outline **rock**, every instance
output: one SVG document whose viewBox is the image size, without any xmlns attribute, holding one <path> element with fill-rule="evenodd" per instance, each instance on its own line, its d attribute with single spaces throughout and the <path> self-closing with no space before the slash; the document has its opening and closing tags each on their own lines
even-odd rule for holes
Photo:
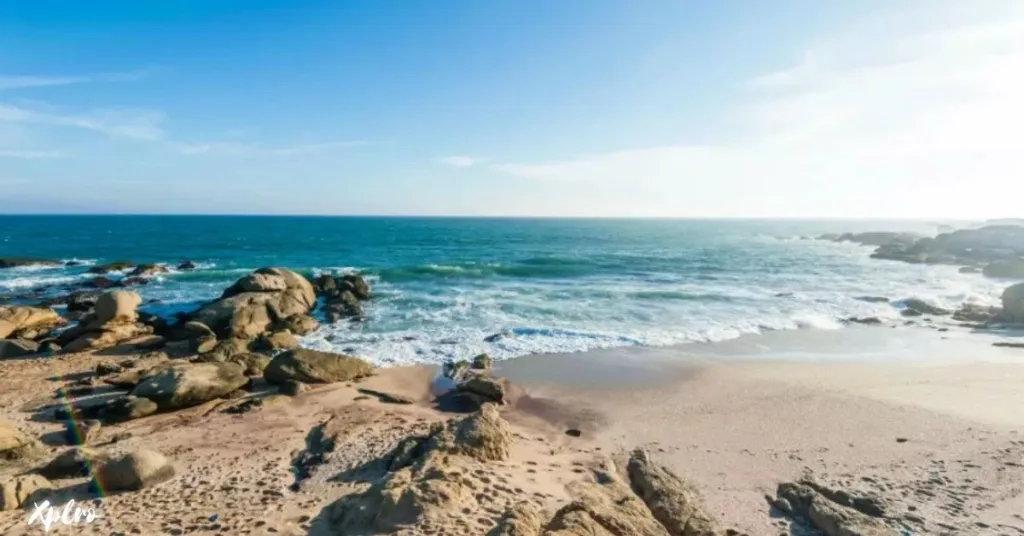
<svg viewBox="0 0 1024 536">
<path fill-rule="evenodd" d="M 14 258 L 6 257 L 4 258 L 0 258 L 0 269 L 4 269 L 31 266 L 41 266 L 56 267 L 61 265 L 60 261 L 46 259 L 30 258 Z"/>
<path fill-rule="evenodd" d="M 887 303 L 890 301 L 887 297 L 873 296 L 860 296 L 855 298 L 857 300 L 869 303 Z"/>
<path fill-rule="evenodd" d="M 321 296 L 337 288 L 337 284 L 335 278 L 329 274 L 322 274 L 317 276 L 312 283 L 315 291 L 318 296 Z"/>
<path fill-rule="evenodd" d="M 43 467 L 37 472 L 48 479 L 62 479 L 89 476 L 92 467 L 104 463 L 109 460 L 109 456 L 103 451 L 85 447 L 74 447 L 63 452 Z"/>
<path fill-rule="evenodd" d="M 341 277 L 337 285 L 340 290 L 350 292 L 359 300 L 365 301 L 371 299 L 370 287 L 361 275 L 353 274 L 349 274 Z"/>
<path fill-rule="evenodd" d="M 161 368 L 154 374 L 142 378 L 132 391 L 131 395 L 151 400 L 157 404 L 160 410 L 173 410 L 194 406 L 225 395 L 247 384 L 248 379 L 243 373 L 242 366 L 232 363 L 177 363 Z"/>
<path fill-rule="evenodd" d="M 993 320 L 998 316 L 1001 311 L 998 307 L 990 307 L 973 304 L 966 304 L 953 314 L 953 319 L 962 322 L 976 322 L 985 323 Z"/>
<path fill-rule="evenodd" d="M 40 344 L 33 341 L 22 339 L 0 339 L 0 359 L 16 358 L 34 354 L 40 352 Z"/>
<path fill-rule="evenodd" d="M 999 319 L 1013 323 L 1024 323 L 1024 283 L 1019 283 L 1005 289 L 1001 297 L 1002 303 L 1002 312 Z"/>
<path fill-rule="evenodd" d="M 101 325 L 113 322 L 135 322 L 137 318 L 136 308 L 142 303 L 141 297 L 137 293 L 128 291 L 109 291 L 99 296 L 94 306 L 96 323 Z"/>
<path fill-rule="evenodd" d="M 25 474 L 0 478 L 0 511 L 14 510 L 30 503 L 34 497 L 53 489 L 52 485 L 46 478 L 37 474 Z"/>
<path fill-rule="evenodd" d="M 92 311 L 100 295 L 98 292 L 84 291 L 77 291 L 68 296 L 67 307 L 68 312 L 88 312 Z"/>
<path fill-rule="evenodd" d="M 245 376 L 261 376 L 272 359 L 265 355 L 257 353 L 250 353 L 246 353 L 236 354 L 228 358 L 227 362 L 239 364 L 243 369 Z"/>
<path fill-rule="evenodd" d="M 303 336 L 313 332 L 319 328 L 319 322 L 311 316 L 306 314 L 292 316 L 274 325 L 274 330 L 287 330 L 296 335 Z"/>
<path fill-rule="evenodd" d="M 111 374 L 115 374 L 119 373 L 123 371 L 122 367 L 118 364 L 110 361 L 105 361 L 97 364 L 95 371 L 96 375 L 103 376 Z"/>
<path fill-rule="evenodd" d="M 869 325 L 880 325 L 884 323 L 880 318 L 876 317 L 851 317 L 845 320 L 848 322 Z"/>
<path fill-rule="evenodd" d="M 481 461 L 503 461 L 509 459 L 512 440 L 511 433 L 506 422 L 502 419 L 496 405 L 486 404 L 477 412 L 469 416 L 451 421 L 445 425 L 436 425 L 426 445 L 426 451 L 466 456 Z"/>
<path fill-rule="evenodd" d="M 478 355 L 474 357 L 472 363 L 471 368 L 477 370 L 484 370 L 482 371 L 490 370 L 492 365 L 492 360 L 488 354 L 484 353 Z"/>
<path fill-rule="evenodd" d="M 903 302 L 906 310 L 915 311 L 922 314 L 929 315 L 947 315 L 951 314 L 951 311 L 932 305 L 918 298 L 910 298 Z"/>
<path fill-rule="evenodd" d="M 98 276 L 84 283 L 83 286 L 99 289 L 108 289 L 121 286 L 120 282 L 115 281 L 103 276 Z"/>
<path fill-rule="evenodd" d="M 94 274 L 105 274 L 113 272 L 123 272 L 132 269 L 136 267 L 135 263 L 128 261 L 117 261 L 106 264 L 98 265 L 90 268 L 87 272 Z"/>
<path fill-rule="evenodd" d="M 505 386 L 502 382 L 496 379 L 482 376 L 473 376 L 468 379 L 457 384 L 455 388 L 452 392 L 452 396 L 470 401 L 474 406 L 481 406 L 488 403 L 503 405 L 507 403 Z"/>
<path fill-rule="evenodd" d="M 121 280 L 119 286 L 125 287 L 136 286 L 142 286 L 147 285 L 150 283 L 149 279 L 141 277 L 134 276 L 132 277 L 127 277 Z"/>
<path fill-rule="evenodd" d="M 289 350 L 294 349 L 299 347 L 299 342 L 291 332 L 286 330 L 280 330 L 262 336 L 254 342 L 254 349 L 261 351 L 271 351 L 279 349 Z"/>
<path fill-rule="evenodd" d="M 718 530 L 711 518 L 705 511 L 698 493 L 693 485 L 683 480 L 665 468 L 651 462 L 648 454 L 642 450 L 636 450 L 631 455 L 627 467 L 631 488 L 647 506 L 653 515 L 667 530 L 671 536 L 716 536 Z"/>
<path fill-rule="evenodd" d="M 883 246 L 895 243 L 909 244 L 923 237 L 912 233 L 890 232 L 866 232 L 862 233 L 845 233 L 837 237 L 835 241 L 845 242 L 847 241 L 869 246 Z"/>
<path fill-rule="evenodd" d="M 145 417 L 156 413 L 159 409 L 157 403 L 149 399 L 129 395 L 124 397 L 117 398 L 106 403 L 99 411 L 98 416 L 109 423 L 118 423 Z"/>
<path fill-rule="evenodd" d="M 361 388 L 357 391 L 361 394 L 371 396 L 376 398 L 383 403 L 405 405 L 414 404 L 415 400 L 404 395 L 369 389 Z"/>
<path fill-rule="evenodd" d="M 39 350 L 43 353 L 48 355 L 52 355 L 57 353 L 61 351 L 62 347 L 53 340 L 44 340 L 40 345 Z"/>
<path fill-rule="evenodd" d="M 311 284 L 300 275 L 290 271 L 278 268 L 264 268 L 256 271 L 254 275 L 276 276 L 268 279 L 275 281 L 284 281 L 285 290 L 253 292 L 241 291 L 241 287 L 251 288 L 254 280 L 244 278 L 224 292 L 225 296 L 214 302 L 205 306 L 196 312 L 193 319 L 202 322 L 214 330 L 220 338 L 234 337 L 241 339 L 252 339 L 267 332 L 272 324 L 297 315 L 307 314 L 316 303 L 316 297 Z"/>
<path fill-rule="evenodd" d="M 143 264 L 138 266 L 127 275 L 130 277 L 138 277 L 147 278 L 157 276 L 157 275 L 169 273 L 169 269 L 164 266 L 156 264 Z"/>
<path fill-rule="evenodd" d="M 984 267 L 982 274 L 988 277 L 1024 279 L 1024 259 L 1014 259 L 1012 260 L 996 261 Z"/>
<path fill-rule="evenodd" d="M 284 278 L 280 276 L 272 274 L 253 273 L 237 281 L 233 286 L 226 290 L 223 297 L 228 297 L 245 292 L 275 292 L 287 290 L 287 284 Z"/>
<path fill-rule="evenodd" d="M 224 340 L 218 341 L 214 349 L 201 355 L 200 361 L 205 362 L 230 362 L 234 356 L 249 352 L 249 341 L 243 339 L 229 338 Z"/>
<path fill-rule="evenodd" d="M 19 338 L 22 332 L 31 331 L 38 332 L 42 331 L 47 332 L 66 323 L 64 319 L 52 309 L 23 306 L 2 306 L 0 310 L 0 339 L 13 338 Z"/>
<path fill-rule="evenodd" d="M 97 420 L 87 420 L 83 421 L 71 420 L 66 423 L 64 434 L 65 442 L 70 445 L 84 445 L 92 442 L 99 437 L 99 433 L 101 428 L 101 423 Z"/>
<path fill-rule="evenodd" d="M 174 477 L 176 472 L 172 463 L 163 455 L 154 451 L 139 449 L 112 459 L 101 465 L 96 472 L 95 479 L 98 488 L 107 491 L 135 491 L 155 486 Z"/>
<path fill-rule="evenodd" d="M 982 273 L 982 269 L 977 267 L 971 266 L 964 266 L 957 271 L 962 274 Z"/>
<path fill-rule="evenodd" d="M 497 527 L 487 536 L 540 536 L 542 524 L 544 523 L 536 506 L 527 502 L 523 502 L 515 505 L 506 512 L 499 521 Z"/>
<path fill-rule="evenodd" d="M 196 269 L 196 265 L 192 261 L 186 260 L 178 264 L 176 269 L 180 271 L 190 271 Z"/>
<path fill-rule="evenodd" d="M 803 519 L 826 536 L 896 536 L 897 533 L 869 516 L 854 509 L 834 502 L 816 491 L 812 487 L 802 483 L 782 483 L 777 488 L 777 500 L 772 504 L 789 515 Z"/>
<path fill-rule="evenodd" d="M 1024 252 L 1024 228 L 1012 225 L 991 225 L 976 229 L 963 229 L 942 233 L 933 238 L 922 238 L 912 242 L 896 242 L 882 245 L 870 256 L 877 258 L 919 263 L 975 265 L 1018 259 Z"/>
<path fill-rule="evenodd" d="M 333 323 L 343 318 L 348 318 L 359 319 L 363 317 L 363 308 L 356 296 L 351 291 L 335 291 L 327 296 L 324 308 L 325 314 L 329 322 Z"/>
<path fill-rule="evenodd" d="M 10 423 L 0 420 L 0 460 L 10 461 L 31 458 L 41 453 L 43 450 L 42 446 L 35 440 L 29 437 L 16 428 Z"/>
<path fill-rule="evenodd" d="M 1010 342 L 1003 342 L 1001 341 L 993 343 L 993 347 L 1016 348 L 1024 348 L 1024 343 Z"/>
<path fill-rule="evenodd" d="M 471 364 L 465 360 L 461 360 L 457 361 L 446 361 L 442 367 L 442 375 L 456 382 L 456 383 L 462 381 L 470 374 Z"/>
<path fill-rule="evenodd" d="M 311 387 L 304 383 L 293 380 L 285 380 L 279 384 L 279 393 L 294 397 L 309 391 Z"/>
<path fill-rule="evenodd" d="M 203 354 L 214 351 L 216 349 L 219 342 L 215 336 L 205 336 L 188 341 L 188 350 L 193 353 L 199 354 Z"/>
<path fill-rule="evenodd" d="M 108 323 L 91 330 L 83 332 L 70 330 L 64 334 L 60 340 L 64 341 L 64 335 L 78 335 L 78 337 L 63 345 L 62 350 L 67 353 L 114 347 L 137 339 L 142 336 L 151 335 L 153 331 L 151 327 L 137 323 Z M 164 340 L 160 339 L 148 341 L 154 345 L 158 342 L 162 345 Z M 93 327 L 89 325 L 85 329 Z M 143 346 L 148 345 L 145 341 Z"/>
<path fill-rule="evenodd" d="M 264 371 L 264 377 L 270 384 L 279 384 L 287 380 L 295 380 L 307 383 L 327 383 L 349 381 L 369 376 L 373 374 L 373 367 L 366 360 L 346 355 L 299 348 L 282 353 L 273 358 Z"/>
</svg>

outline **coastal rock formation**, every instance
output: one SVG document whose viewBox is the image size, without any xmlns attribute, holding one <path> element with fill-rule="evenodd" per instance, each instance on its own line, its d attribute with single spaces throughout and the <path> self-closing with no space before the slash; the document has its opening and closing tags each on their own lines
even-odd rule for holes
<svg viewBox="0 0 1024 536">
<path fill-rule="evenodd" d="M 98 468 L 94 477 L 99 488 L 108 491 L 135 491 L 162 483 L 174 477 L 176 472 L 174 466 L 166 457 L 159 453 L 151 450 L 140 449 L 125 454 L 104 463 Z"/>
<path fill-rule="evenodd" d="M 139 295 L 128 291 L 110 291 L 97 298 L 93 313 L 82 318 L 78 325 L 62 333 L 57 340 L 64 352 L 73 352 L 117 346 L 123 343 L 134 341 L 141 337 L 152 334 L 154 330 L 151 326 L 137 322 L 138 316 L 136 308 L 141 302 Z"/>
<path fill-rule="evenodd" d="M 263 371 L 265 379 L 272 384 L 280 384 L 287 380 L 294 380 L 305 383 L 327 383 L 348 381 L 372 375 L 373 371 L 372 365 L 363 359 L 346 355 L 298 348 L 280 354 L 273 358 Z"/>
<path fill-rule="evenodd" d="M 87 273 L 98 274 L 105 274 L 113 272 L 123 272 L 135 268 L 136 264 L 129 261 L 116 261 L 110 263 L 94 266 L 88 269 Z"/>
<path fill-rule="evenodd" d="M 846 233 L 839 235 L 822 235 L 821 239 L 830 240 L 840 242 L 852 242 L 863 245 L 870 246 L 884 246 L 892 244 L 909 244 L 923 237 L 913 233 L 889 232 L 865 232 L 863 233 Z"/>
<path fill-rule="evenodd" d="M 976 229 L 963 229 L 939 234 L 933 238 L 927 237 L 914 240 L 899 239 L 880 244 L 871 257 L 914 263 L 943 264 L 958 264 L 973 267 L 993 265 L 984 272 L 994 277 L 1023 277 L 1016 267 L 1024 253 L 1024 226 L 1014 225 L 989 225 Z"/>
<path fill-rule="evenodd" d="M 627 470 L 632 490 L 637 494 L 650 510 L 653 515 L 668 531 L 671 536 L 715 536 L 718 531 L 713 521 L 704 511 L 698 493 L 694 487 L 663 467 L 651 462 L 649 455 L 644 450 L 635 450 L 628 463 Z"/>
<path fill-rule="evenodd" d="M 960 309 L 953 313 L 952 319 L 962 322 L 985 323 L 996 320 L 1002 310 L 998 307 L 992 307 L 973 304 L 965 304 Z"/>
<path fill-rule="evenodd" d="M 0 339 L 9 338 L 18 338 L 35 339 L 46 335 L 53 329 L 67 323 L 53 309 L 23 306 L 5 306 L 0 308 Z"/>
<path fill-rule="evenodd" d="M 910 311 L 914 313 L 912 316 L 929 315 L 936 315 L 941 316 L 951 314 L 951 311 L 935 306 L 917 298 L 911 298 L 904 301 L 905 312 Z"/>
<path fill-rule="evenodd" d="M 20 357 L 31 355 L 40 351 L 40 346 L 37 342 L 25 339 L 0 339 L 0 359 L 4 359 Z"/>
<path fill-rule="evenodd" d="M 311 316 L 306 313 L 301 315 L 295 315 L 277 323 L 273 327 L 274 331 L 281 330 L 287 330 L 296 335 L 301 336 L 306 335 L 316 330 L 319 326 L 319 322 Z"/>
<path fill-rule="evenodd" d="M 783 513 L 802 520 L 827 536 L 897 536 L 896 532 L 874 517 L 860 510 L 862 509 L 877 513 L 877 506 L 873 507 L 869 506 L 859 509 L 850 496 L 837 494 L 829 497 L 819 491 L 813 483 L 803 481 L 795 483 L 783 483 L 778 486 L 777 496 L 770 504 Z M 841 504 L 845 499 L 850 499 L 849 504 Z"/>
<path fill-rule="evenodd" d="M 236 354 L 229 357 L 226 362 L 234 363 L 240 365 L 243 369 L 243 373 L 247 376 L 261 376 L 271 361 L 271 358 L 263 354 L 246 352 L 247 353 Z"/>
<path fill-rule="evenodd" d="M 163 265 L 153 264 L 143 264 L 138 266 L 126 275 L 129 277 L 140 277 L 145 278 L 154 277 L 161 274 L 169 273 L 169 269 Z"/>
<path fill-rule="evenodd" d="M 280 349 L 287 350 L 294 349 L 299 347 L 299 343 L 295 336 L 289 330 L 278 330 L 263 335 L 253 342 L 252 346 L 254 350 L 270 352 Z"/>
<path fill-rule="evenodd" d="M 1024 283 L 1019 283 L 1005 289 L 1001 297 L 1003 309 L 999 319 L 1014 323 L 1024 323 Z"/>
<path fill-rule="evenodd" d="M 98 297 L 94 306 L 94 321 L 99 324 L 106 324 L 112 322 L 134 322 L 138 319 L 136 309 L 142 302 L 141 298 L 136 292 L 122 291 L 113 291 L 102 294 Z"/>
<path fill-rule="evenodd" d="M 63 264 L 58 261 L 45 259 L 23 258 L 0 258 L 0 269 L 15 268 L 29 266 L 44 266 L 55 267 Z"/>
<path fill-rule="evenodd" d="M 315 306 L 316 298 L 312 285 L 302 276 L 292 271 L 280 268 L 262 268 L 243 278 L 224 291 L 222 298 L 205 306 L 195 313 L 192 319 L 207 325 L 221 338 L 236 338 L 249 341 L 269 331 L 275 323 L 285 322 L 292 317 L 307 314 Z"/>
<path fill-rule="evenodd" d="M 508 425 L 501 417 L 496 406 L 492 404 L 485 404 L 479 411 L 467 417 L 450 422 L 445 425 L 435 426 L 425 447 L 427 453 L 437 452 L 470 457 L 480 461 L 502 461 L 509 458 L 512 441 Z"/>
<path fill-rule="evenodd" d="M 985 266 L 982 272 L 984 276 L 999 278 L 1007 278 L 1024 279 L 1024 259 L 1007 260 L 997 261 Z"/>
<path fill-rule="evenodd" d="M 105 463 L 109 460 L 109 455 L 103 451 L 85 447 L 73 447 L 63 452 L 37 471 L 41 475 L 51 480 L 56 479 L 75 478 L 89 475 L 91 467 Z"/>
<path fill-rule="evenodd" d="M 180 262 L 177 266 L 177 270 L 182 271 L 191 271 L 197 268 L 194 262 L 189 260 L 185 260 Z"/>
<path fill-rule="evenodd" d="M 118 423 L 136 419 L 151 415 L 157 412 L 160 409 L 157 403 L 149 399 L 131 395 L 126 396 L 114 399 L 104 404 L 98 411 L 97 416 L 109 423 Z"/>
<path fill-rule="evenodd" d="M 175 363 L 160 367 L 145 374 L 134 388 L 131 395 L 142 398 L 146 398 L 156 403 L 160 410 L 174 410 L 198 405 L 215 398 L 222 397 L 246 385 L 249 380 L 243 373 L 243 367 L 234 363 Z"/>
<path fill-rule="evenodd" d="M 11 461 L 34 457 L 42 452 L 42 446 L 35 440 L 29 437 L 15 427 L 10 423 L 4 421 L 0 421 L 0 462 L 5 461 Z"/>
<path fill-rule="evenodd" d="M 330 274 L 322 274 L 316 278 L 314 285 L 317 295 L 325 298 L 324 312 L 328 321 L 333 323 L 345 318 L 360 320 L 363 316 L 363 309 L 360 302 L 371 299 L 371 293 L 369 285 L 361 275 L 355 274 L 348 274 L 340 276 L 334 276 Z"/>
<path fill-rule="evenodd" d="M 41 492 L 53 489 L 52 485 L 44 476 L 29 473 L 0 479 L 0 511 L 13 510 L 29 502 L 32 497 Z"/>
</svg>

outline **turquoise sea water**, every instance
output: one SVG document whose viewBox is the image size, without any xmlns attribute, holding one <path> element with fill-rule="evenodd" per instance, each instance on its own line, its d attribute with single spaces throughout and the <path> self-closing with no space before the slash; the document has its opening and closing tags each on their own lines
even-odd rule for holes
<svg viewBox="0 0 1024 536">
<path fill-rule="evenodd" d="M 882 296 L 895 300 L 918 297 L 949 307 L 968 301 L 994 303 L 1006 281 L 990 281 L 977 274 L 959 274 L 956 267 L 913 265 L 868 259 L 870 248 L 802 238 L 828 232 L 902 230 L 935 233 L 937 224 L 925 222 L 633 220 L 315 217 L 99 216 L 0 216 L 0 256 L 36 257 L 86 261 L 86 266 L 48 269 L 31 267 L 0 271 L 0 293 L 15 293 L 43 285 L 58 287 L 89 278 L 84 272 L 89 264 L 119 260 L 175 264 L 187 258 L 199 264 L 197 271 L 168 274 L 139 290 L 154 313 L 165 314 L 196 307 L 251 270 L 266 265 L 287 266 L 311 276 L 322 271 L 360 271 L 369 277 L 376 295 L 364 322 L 330 325 L 303 339 L 306 346 L 355 352 L 383 363 L 433 362 L 487 351 L 499 359 L 533 353 L 566 352 L 621 346 L 655 346 L 724 339 L 771 330 L 810 328 L 838 329 L 842 318 L 871 315 L 896 316 L 900 305 L 861 302 L 857 296 Z M 483 340 L 496 332 L 505 334 L 491 343 Z"/>
</svg>

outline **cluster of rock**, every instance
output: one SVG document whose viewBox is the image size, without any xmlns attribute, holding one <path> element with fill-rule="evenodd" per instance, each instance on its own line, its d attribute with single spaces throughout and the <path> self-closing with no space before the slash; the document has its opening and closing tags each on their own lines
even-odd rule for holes
<svg viewBox="0 0 1024 536">
<path fill-rule="evenodd" d="M 324 299 L 323 311 L 328 322 L 334 323 L 344 318 L 359 320 L 363 319 L 363 310 L 361 302 L 372 299 L 369 286 L 362 276 L 355 274 L 347 274 L 339 276 L 328 274 L 322 274 L 315 279 L 313 283 L 317 295 Z"/>
<path fill-rule="evenodd" d="M 39 352 L 45 342 L 51 339 L 56 330 L 66 325 L 67 321 L 51 309 L 25 306 L 0 306 L 0 359 L 24 356 Z"/>
<path fill-rule="evenodd" d="M 975 229 L 962 229 L 940 234 L 934 237 L 924 237 L 906 233 L 886 232 L 834 235 L 821 235 L 822 239 L 853 242 L 878 248 L 871 254 L 871 258 L 895 260 L 909 263 L 962 265 L 965 272 L 980 271 L 989 277 L 1012 278 L 1024 278 L 1024 226 L 1012 224 L 1002 225 L 990 225 Z"/>
<path fill-rule="evenodd" d="M 844 490 L 836 490 L 820 484 L 808 478 L 796 482 L 781 483 L 777 488 L 776 497 L 766 497 L 771 506 L 789 517 L 796 519 L 828 536 L 895 536 L 897 533 L 887 522 L 885 503 L 878 497 L 868 495 L 858 496 Z"/>
</svg>

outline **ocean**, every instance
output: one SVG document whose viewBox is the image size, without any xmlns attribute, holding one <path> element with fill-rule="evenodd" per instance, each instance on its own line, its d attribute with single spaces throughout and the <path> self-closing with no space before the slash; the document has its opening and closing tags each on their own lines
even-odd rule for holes
<svg viewBox="0 0 1024 536">
<path fill-rule="evenodd" d="M 10 294 L 45 285 L 60 286 L 86 280 L 89 265 L 117 260 L 175 264 L 187 258 L 198 265 L 194 272 L 172 272 L 136 289 L 147 302 L 143 309 L 162 315 L 193 309 L 253 269 L 271 265 L 291 268 L 310 276 L 326 271 L 365 273 L 375 293 L 364 322 L 327 325 L 301 340 L 306 347 L 355 353 L 381 364 L 436 363 L 486 352 L 499 359 L 531 354 L 577 352 L 601 348 L 664 346 L 703 341 L 720 341 L 773 330 L 842 329 L 845 317 L 898 317 L 901 299 L 917 297 L 947 308 L 970 302 L 995 305 L 1006 282 L 989 280 L 977 274 L 959 274 L 957 267 L 916 265 L 869 259 L 870 247 L 810 239 L 823 233 L 886 230 L 934 234 L 943 222 L 555 219 L 366 217 L 165 216 L 0 216 L 0 257 L 36 257 L 82 261 L 82 266 L 53 268 L 31 267 L 0 270 L 0 293 Z M 897 303 L 868 303 L 858 297 L 883 296 Z"/>
</svg>

